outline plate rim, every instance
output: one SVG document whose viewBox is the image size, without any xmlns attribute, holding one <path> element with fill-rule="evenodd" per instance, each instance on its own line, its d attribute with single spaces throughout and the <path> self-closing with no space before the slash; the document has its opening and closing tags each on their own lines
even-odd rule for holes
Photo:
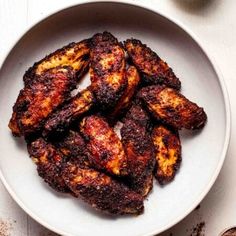
<svg viewBox="0 0 236 236">
<path fill-rule="evenodd" d="M 195 42 L 209 62 L 217 76 L 222 92 L 225 111 L 225 123 L 226 127 L 223 147 L 221 151 L 220 158 L 218 165 L 205 188 L 199 195 L 190 207 L 181 215 L 174 220 L 159 229 L 153 230 L 142 235 L 143 236 L 150 236 L 162 233 L 177 224 L 193 211 L 195 208 L 203 199 L 208 193 L 214 184 L 221 170 L 226 157 L 230 141 L 231 131 L 231 116 L 230 101 L 225 81 L 222 73 L 218 65 L 213 57 L 207 51 L 196 34 L 180 21 L 171 16 L 167 13 L 163 12 L 159 9 L 153 9 L 147 4 L 138 2 L 134 2 L 131 0 L 82 0 L 76 3 L 71 3 L 66 6 L 59 7 L 55 10 L 51 11 L 47 14 L 26 27 L 13 42 L 9 48 L 3 56 L 2 64 L 1 62 L 0 67 L 0 71 L 1 71 L 5 62 L 10 54 L 14 48 L 25 35 L 33 28 L 38 25 L 51 16 L 52 16 L 70 8 L 93 3 L 109 3 L 125 5 L 137 7 L 151 12 L 160 16 L 164 18 L 168 21 L 180 28 Z M 70 236 L 74 236 L 68 232 L 56 228 L 45 221 L 39 216 L 35 213 L 30 210 L 17 195 L 8 183 L 3 174 L 0 167 L 0 179 L 3 184 L 5 188 L 13 199 L 23 211 L 39 223 L 48 229 L 52 231 L 61 235 Z"/>
</svg>

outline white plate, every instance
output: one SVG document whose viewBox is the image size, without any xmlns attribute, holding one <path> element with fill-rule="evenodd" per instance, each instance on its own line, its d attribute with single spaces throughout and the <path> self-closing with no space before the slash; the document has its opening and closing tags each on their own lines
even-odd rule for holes
<svg viewBox="0 0 236 236">
<path fill-rule="evenodd" d="M 207 193 L 218 175 L 224 160 L 229 140 L 230 128 L 230 116 L 228 100 L 222 79 L 209 58 L 193 36 L 172 20 L 156 12 L 129 4 L 121 3 L 97 3 L 84 4 L 68 8 L 48 17 L 29 30 L 16 44 L 6 59 L 1 71 L 0 88 L 0 110 L 1 114 L 0 125 L 0 143 L 1 155 L 0 162 L 1 178 L 4 184 L 14 199 L 26 212 L 40 223 L 58 233 L 65 235 L 71 235 L 88 236 L 96 234 L 98 236 L 118 236 L 122 235 L 136 236 L 157 234 L 172 226 L 192 211 Z M 181 136 L 183 151 L 183 161 L 179 172 L 173 182 L 162 188 L 154 181 L 154 189 L 145 202 L 145 213 L 137 217 L 109 217 L 96 212 L 80 201 L 69 196 L 54 192 L 38 177 L 35 166 L 29 158 L 26 149 L 25 143 L 20 139 L 13 138 L 7 126 L 17 94 L 23 85 L 22 78 L 24 71 L 36 61 L 58 48 L 72 41 L 77 41 L 89 37 L 95 33 L 104 30 L 110 31 L 121 40 L 131 37 L 140 39 L 154 50 L 173 67 L 175 72 L 182 82 L 182 93 L 203 107 L 208 115 L 208 123 L 202 131 L 192 134 L 182 131 Z"/>
</svg>

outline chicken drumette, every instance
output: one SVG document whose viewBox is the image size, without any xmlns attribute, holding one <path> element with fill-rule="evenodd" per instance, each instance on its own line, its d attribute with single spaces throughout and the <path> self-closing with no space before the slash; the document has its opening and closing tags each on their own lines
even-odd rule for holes
<svg viewBox="0 0 236 236">
<path fill-rule="evenodd" d="M 127 39 L 124 44 L 129 56 L 134 64 L 142 74 L 144 81 L 149 84 L 164 84 L 179 90 L 181 86 L 181 82 L 180 81 L 176 76 L 173 71 L 168 65 L 166 62 L 165 62 L 153 51 L 139 40 L 135 39 Z"/>
<path fill-rule="evenodd" d="M 128 170 L 129 168 L 130 185 L 132 189 L 144 196 L 146 196 L 152 188 L 153 182 L 153 170 L 155 162 L 154 147 L 150 136 L 148 132 L 150 119 L 147 113 L 143 109 L 140 105 L 134 104 L 130 109 L 125 117 L 123 127 L 121 128 L 121 132 L 122 142 L 127 156 Z"/>
<path fill-rule="evenodd" d="M 127 84 L 127 80 L 125 76 L 125 53 L 123 49 L 116 38 L 112 34 L 105 32 L 94 35 L 91 41 L 90 63 L 90 67 L 91 87 L 100 106 L 104 110 L 106 110 L 115 107 L 119 99 L 122 95 L 125 89 Z"/>
<path fill-rule="evenodd" d="M 90 204 L 94 208 L 112 214 L 116 214 L 120 215 L 127 214 L 133 214 L 137 215 L 142 213 L 144 209 L 142 196 L 134 192 L 122 183 L 110 177 L 105 174 L 90 168 L 85 165 L 71 162 L 64 166 L 63 171 L 63 178 L 68 187 L 73 191 L 74 195 L 82 199 L 86 202 Z"/>
<path fill-rule="evenodd" d="M 207 118 L 206 114 L 203 109 L 196 104 L 190 101 L 184 96 L 175 90 L 164 86 L 151 86 L 143 88 L 139 92 L 138 97 L 142 100 L 149 110 L 153 116 L 159 120 L 161 120 L 165 123 L 177 129 L 185 128 L 188 129 L 200 129 L 205 125 Z"/>
<path fill-rule="evenodd" d="M 181 160 L 181 145 L 179 135 L 177 130 L 174 130 L 170 128 L 168 128 L 162 125 L 156 125 L 152 132 L 152 138 L 156 151 L 155 156 L 156 154 L 156 165 L 155 169 L 154 174 L 156 178 L 161 185 L 163 185 L 169 182 L 174 179 L 176 173 L 180 166 Z"/>
<path fill-rule="evenodd" d="M 125 153 L 121 142 L 119 138 L 115 132 L 108 124 L 105 119 L 99 116 L 92 115 L 84 118 L 83 119 L 80 126 L 81 132 L 87 141 L 87 147 L 91 155 L 90 162 L 98 169 L 106 171 L 106 172 L 114 175 L 121 176 L 127 175 L 127 161 Z"/>
<path fill-rule="evenodd" d="M 132 98 L 133 98 L 135 93 L 136 93 L 137 88 L 140 81 L 140 77 L 138 72 L 136 68 L 133 66 L 129 66 L 126 70 L 126 75 L 127 83 L 128 83 L 126 88 L 123 94 L 119 100 L 117 104 L 113 110 L 108 116 L 113 120 L 116 121 L 119 116 L 123 114 L 131 104 Z"/>
</svg>

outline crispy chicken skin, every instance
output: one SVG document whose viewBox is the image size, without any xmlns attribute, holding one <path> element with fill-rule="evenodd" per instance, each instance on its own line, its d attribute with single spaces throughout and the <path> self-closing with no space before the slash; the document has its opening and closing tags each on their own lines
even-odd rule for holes
<svg viewBox="0 0 236 236">
<path fill-rule="evenodd" d="M 60 152 L 56 150 L 54 146 L 48 143 L 47 143 L 44 139 L 40 138 L 30 144 L 28 144 L 28 151 L 30 156 L 37 166 L 37 169 L 39 176 L 43 178 L 45 182 L 49 184 L 52 188 L 60 192 L 70 192 L 69 188 L 66 186 L 65 182 L 62 177 L 61 172 L 63 164 L 66 160 Z"/>
<path fill-rule="evenodd" d="M 103 118 L 95 115 L 90 115 L 92 116 L 85 117 L 82 121 L 80 125 L 81 132 L 87 141 L 87 147 L 91 155 L 90 160 L 94 167 L 97 169 L 106 171 L 108 173 L 118 176 L 122 176 L 127 175 L 127 161 L 125 153 L 121 142 L 119 138 L 115 132 L 108 124 Z"/>
<path fill-rule="evenodd" d="M 181 82 L 180 81 L 176 76 L 173 71 L 168 65 L 166 62 L 165 62 L 153 51 L 139 40 L 135 39 L 127 39 L 124 44 L 129 56 L 134 64 L 142 74 L 144 79 L 146 83 L 151 84 L 164 84 L 168 86 L 176 89 L 179 90 L 181 86 Z"/>
<path fill-rule="evenodd" d="M 150 86 L 142 89 L 138 92 L 138 97 L 142 99 L 153 116 L 171 126 L 177 129 L 185 128 L 188 129 L 199 129 L 201 128 L 206 124 L 207 116 L 203 109 L 196 104 L 190 101 L 185 97 L 175 90 L 164 86 Z"/>
<path fill-rule="evenodd" d="M 32 82 L 25 86 L 25 88 L 21 90 L 19 94 L 16 102 L 13 108 L 13 114 L 9 124 L 9 128 L 12 129 L 13 134 L 17 136 L 26 135 L 30 134 L 37 131 L 41 129 L 45 121 L 48 117 L 56 108 L 67 100 L 70 96 L 70 92 L 76 85 L 76 80 L 74 74 L 69 67 L 60 68 L 51 69 L 41 75 L 36 77 Z"/>
<path fill-rule="evenodd" d="M 113 179 L 105 174 L 92 169 L 85 166 L 73 163 L 69 163 L 63 167 L 63 178 L 68 186 L 74 193 L 74 195 L 82 199 L 96 209 L 112 214 L 122 215 L 127 214 L 133 214 L 137 215 L 142 213 L 144 209 L 142 196 L 132 191 L 126 186 L 118 181 Z"/>
<path fill-rule="evenodd" d="M 75 73 L 78 79 L 82 77 L 87 70 L 88 69 L 89 61 L 89 56 L 90 50 L 89 46 L 90 40 L 87 39 L 77 43 L 71 43 L 63 48 L 59 49 L 52 53 L 47 56 L 38 62 L 37 62 L 31 67 L 27 70 L 23 78 L 25 84 L 27 84 L 33 80 L 34 80 L 35 75 L 40 75 L 47 71 L 49 69 L 54 68 L 60 66 L 70 66 Z"/>
<path fill-rule="evenodd" d="M 85 141 L 78 131 L 69 130 L 68 134 L 66 134 L 64 138 L 58 142 L 58 140 L 55 144 L 58 148 L 65 156 L 70 157 L 75 157 L 83 155 L 86 151 L 86 145 Z"/>
<path fill-rule="evenodd" d="M 126 76 L 128 84 L 123 94 L 119 100 L 113 111 L 109 115 L 110 118 L 114 120 L 121 114 L 131 105 L 131 101 L 135 93 L 139 83 L 140 79 L 139 73 L 138 73 L 137 69 L 133 66 L 129 66 L 126 70 Z"/>
<path fill-rule="evenodd" d="M 176 173 L 180 166 L 181 160 L 181 145 L 179 137 L 178 131 L 175 131 L 162 125 L 157 125 L 153 130 L 152 134 L 152 138 L 156 151 L 156 165 L 155 169 L 154 174 L 156 178 L 161 185 L 163 185 L 169 182 L 174 179 Z"/>
<path fill-rule="evenodd" d="M 89 89 L 85 89 L 79 93 L 74 97 L 73 97 L 59 109 L 51 115 L 49 119 L 45 122 L 44 128 L 43 135 L 46 136 L 51 133 L 56 132 L 61 132 L 65 130 L 71 123 L 80 117 L 85 113 L 90 110 L 94 103 L 94 97 L 90 90 Z"/>
<path fill-rule="evenodd" d="M 59 142 L 55 142 L 55 145 L 58 150 L 66 157 L 68 161 L 73 161 L 81 165 L 81 164 L 87 166 L 87 167 L 91 166 L 90 162 L 89 161 L 89 153 L 87 149 L 86 143 L 85 141 L 79 132 L 77 131 L 70 130 L 66 136 L 61 140 Z"/>
<path fill-rule="evenodd" d="M 8 128 L 9 127 L 11 131 L 14 136 L 19 136 L 21 135 L 21 131 L 19 129 L 17 121 L 17 110 L 19 110 L 19 107 L 18 109 L 17 104 L 25 102 L 24 101 L 24 97 L 19 95 L 16 102 L 13 107 L 13 112 L 10 120 L 8 124 Z"/>
<path fill-rule="evenodd" d="M 148 132 L 149 118 L 147 114 L 140 105 L 134 104 L 130 109 L 125 117 L 123 127 L 121 128 L 121 132 L 122 142 L 127 156 L 128 170 L 129 168 L 130 185 L 132 189 L 143 196 L 145 196 L 149 193 L 152 188 L 153 184 L 153 171 L 155 162 L 154 147 L 150 136 Z"/>
<path fill-rule="evenodd" d="M 106 110 L 114 107 L 123 93 L 126 87 L 127 83 L 125 76 L 125 53 L 123 49 L 114 36 L 107 32 L 94 35 L 91 41 L 90 64 L 90 69 L 91 87 L 96 97 L 97 101 L 100 105 L 102 109 Z"/>
</svg>

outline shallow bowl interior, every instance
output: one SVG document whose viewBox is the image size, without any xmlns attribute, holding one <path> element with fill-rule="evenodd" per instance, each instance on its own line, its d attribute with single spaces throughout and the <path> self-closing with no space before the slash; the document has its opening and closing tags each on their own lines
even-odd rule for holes
<svg viewBox="0 0 236 236">
<path fill-rule="evenodd" d="M 86 236 L 92 235 L 105 236 L 114 236 L 127 235 L 131 236 L 148 235 L 161 232 L 180 220 L 196 206 L 212 185 L 218 173 L 223 162 L 226 143 L 228 136 L 228 112 L 225 106 L 225 100 L 220 80 L 209 59 L 192 37 L 177 25 L 159 14 L 140 7 L 119 3 L 90 3 L 72 7 L 61 11 L 47 18 L 35 26 L 22 37 L 11 51 L 2 67 L 0 74 L 0 109 L 1 113 L 0 126 L 0 148 L 1 152 L 0 165 L 3 181 L 14 198 L 27 212 L 41 223 L 60 234 Z M 24 140 L 13 138 L 7 126 L 12 111 L 12 107 L 19 91 L 23 87 L 22 76 L 27 68 L 50 52 L 73 41 L 79 41 L 103 30 L 111 31 L 121 41 L 131 37 L 138 38 L 147 44 L 168 62 L 182 82 L 182 93 L 192 100 L 203 106 L 208 116 L 208 122 L 204 129 L 198 132 L 181 132 L 181 136 L 183 151 L 183 161 L 179 172 L 173 182 L 162 188 L 154 180 L 154 188 L 145 203 L 145 213 L 137 217 L 113 217 L 100 214 L 78 200 L 66 195 L 55 193 L 38 177 L 35 166 L 28 157 Z M 88 75 L 83 82 L 83 87 L 89 83 Z"/>
</svg>

